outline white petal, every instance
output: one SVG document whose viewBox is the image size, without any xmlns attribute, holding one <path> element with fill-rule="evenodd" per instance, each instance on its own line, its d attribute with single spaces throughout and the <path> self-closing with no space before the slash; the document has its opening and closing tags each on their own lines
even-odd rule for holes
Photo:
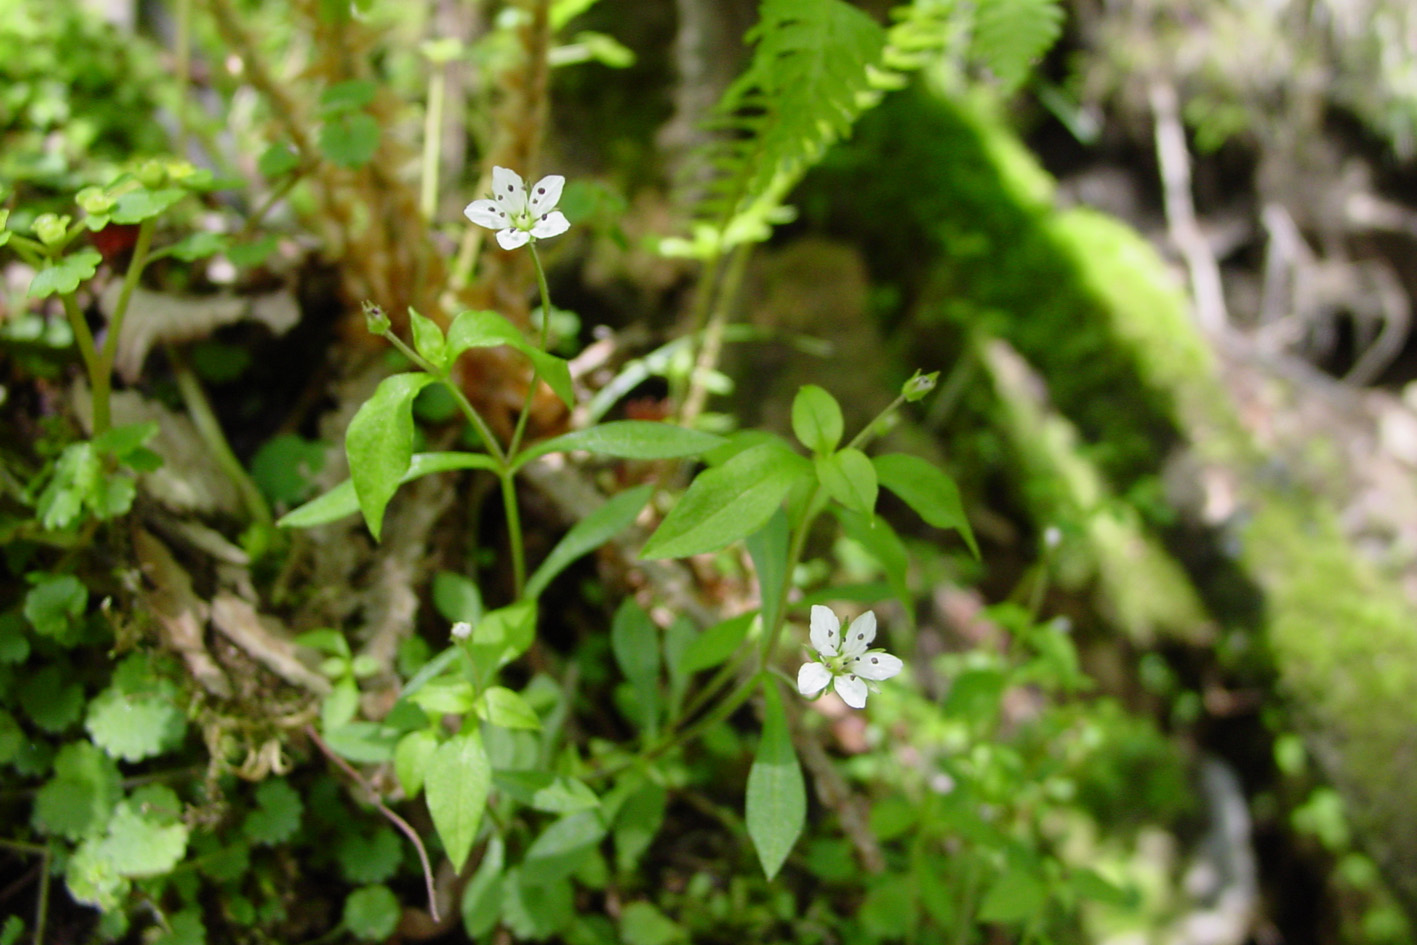
<svg viewBox="0 0 1417 945">
<path fill-rule="evenodd" d="M 865 706 L 868 693 L 867 685 L 863 680 L 854 675 L 843 675 L 835 677 L 834 688 L 838 694 L 848 706 L 859 709 Z"/>
<path fill-rule="evenodd" d="M 872 651 L 860 656 L 849 659 L 846 664 L 846 670 L 869 680 L 884 680 L 897 675 L 903 667 L 902 660 L 883 651 Z"/>
<path fill-rule="evenodd" d="M 846 639 L 840 652 L 848 656 L 857 656 L 864 653 L 876 635 L 876 619 L 873 611 L 867 611 L 851 622 L 846 634 Z"/>
<path fill-rule="evenodd" d="M 569 229 L 570 224 L 566 217 L 559 211 L 553 211 L 539 218 L 530 232 L 535 238 L 542 239 L 559 235 Z"/>
<path fill-rule="evenodd" d="M 490 199 L 481 199 L 472 202 L 465 208 L 464 213 L 470 221 L 481 226 L 496 230 L 507 227 L 509 223 L 507 215 L 498 203 Z"/>
<path fill-rule="evenodd" d="M 526 195 L 524 181 L 515 171 L 501 167 L 493 167 L 493 197 L 511 217 L 526 211 Z"/>
<path fill-rule="evenodd" d="M 505 250 L 513 250 L 527 243 L 531 235 L 525 231 L 510 227 L 498 231 L 496 235 L 499 245 Z"/>
<path fill-rule="evenodd" d="M 560 198 L 565 181 L 564 177 L 560 175 L 549 175 L 539 180 L 529 193 L 528 206 L 534 216 L 541 216 L 554 208 Z"/>
<path fill-rule="evenodd" d="M 826 687 L 833 677 L 830 671 L 824 664 L 817 662 L 807 662 L 799 670 L 797 684 L 800 693 L 804 696 L 813 696 Z"/>
<path fill-rule="evenodd" d="M 813 648 L 824 657 L 833 657 L 839 654 L 840 621 L 828 607 L 820 605 L 813 605 L 810 612 L 810 638 Z"/>
</svg>

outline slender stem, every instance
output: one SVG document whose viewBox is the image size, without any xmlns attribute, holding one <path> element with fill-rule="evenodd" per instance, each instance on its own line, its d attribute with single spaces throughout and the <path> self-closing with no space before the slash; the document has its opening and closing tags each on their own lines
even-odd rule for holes
<svg viewBox="0 0 1417 945">
<path fill-rule="evenodd" d="M 348 776 L 363 788 L 370 800 L 391 823 L 410 840 L 418 854 L 424 874 L 430 914 L 435 923 L 440 921 L 435 895 L 434 877 L 429 859 L 421 839 L 411 825 L 385 805 L 370 784 L 344 759 L 332 751 L 312 725 L 306 725 L 306 733 L 322 752 Z"/>
<path fill-rule="evenodd" d="M 732 306 L 745 272 L 750 253 L 751 243 L 742 243 L 734 249 L 717 296 L 717 304 L 713 307 L 704 330 L 703 339 L 690 373 L 688 390 L 679 413 L 680 422 L 689 425 L 702 410 L 707 400 L 707 376 L 717 365 L 722 349 L 723 336 Z"/>
<path fill-rule="evenodd" d="M 791 537 L 787 562 L 782 581 L 775 591 L 777 601 L 775 626 L 766 629 L 759 661 L 759 668 L 771 667 L 783 629 L 786 624 L 786 604 L 791 588 L 794 573 L 804 551 L 807 538 L 812 526 L 826 503 L 820 485 L 816 485 L 808 499 L 800 522 Z"/>
<path fill-rule="evenodd" d="M 438 379 L 449 391 L 460 410 L 478 435 L 484 447 L 501 469 L 509 464 L 508 456 L 503 450 L 490 427 L 456 384 L 452 383 L 446 374 L 426 360 L 394 333 L 389 332 L 384 335 L 391 344 L 420 369 Z"/>
<path fill-rule="evenodd" d="M 192 0 L 176 0 L 175 47 L 174 53 L 179 99 L 177 110 L 179 123 L 178 154 L 186 157 L 190 132 L 189 128 L 191 60 L 191 42 Z"/>
<path fill-rule="evenodd" d="M 178 388 L 188 412 L 199 434 L 216 461 L 236 487 L 251 519 L 263 526 L 273 526 L 273 517 L 265 498 L 233 451 L 207 396 L 183 351 L 177 345 L 168 344 L 165 349 Z"/>
<path fill-rule="evenodd" d="M 432 220 L 437 210 L 437 189 L 439 181 L 442 122 L 444 107 L 447 64 L 434 61 L 429 79 L 428 99 L 425 117 L 421 180 L 420 207 L 425 219 Z"/>
<path fill-rule="evenodd" d="M 72 330 L 92 386 L 99 370 L 99 362 L 91 331 L 78 307 L 73 293 L 68 293 L 61 296 L 64 309 Z"/>
<path fill-rule="evenodd" d="M 132 296 L 147 262 L 155 227 L 155 217 L 141 222 L 132 258 L 110 320 L 103 346 L 96 359 L 95 370 L 91 378 L 93 405 L 93 431 L 96 436 L 106 432 L 111 422 L 110 403 L 113 366 L 124 319 Z"/>
<path fill-rule="evenodd" d="M 514 599 L 520 600 L 525 588 L 526 574 L 525 553 L 513 472 L 509 470 L 499 474 L 504 510 L 508 528 L 510 551 L 512 558 L 514 586 Z"/>
</svg>

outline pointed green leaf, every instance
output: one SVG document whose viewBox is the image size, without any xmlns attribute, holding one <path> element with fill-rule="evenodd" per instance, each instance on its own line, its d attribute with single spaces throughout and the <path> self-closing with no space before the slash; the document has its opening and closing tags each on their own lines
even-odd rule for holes
<svg viewBox="0 0 1417 945">
<path fill-rule="evenodd" d="M 658 685 L 660 656 L 659 631 L 649 616 L 633 599 L 627 597 L 617 611 L 612 622 L 611 645 L 617 663 L 634 690 L 641 717 L 637 720 L 649 738 L 656 733 L 659 714 L 659 694 Z"/>
<path fill-rule="evenodd" d="M 877 474 L 870 460 L 859 450 L 847 448 L 825 456 L 818 456 L 815 463 L 818 480 L 829 495 L 847 508 L 869 515 L 874 511 L 878 490 Z"/>
<path fill-rule="evenodd" d="M 535 635 L 537 613 L 535 600 L 526 600 L 488 613 L 475 625 L 467 648 L 482 677 L 487 680 L 498 670 L 522 654 L 530 647 Z"/>
<path fill-rule="evenodd" d="M 840 406 L 831 394 L 817 385 L 804 385 L 794 398 L 791 417 L 794 434 L 802 444 L 815 454 L 823 455 L 833 452 L 843 435 L 844 420 Z"/>
<path fill-rule="evenodd" d="M 573 526 L 554 548 L 527 582 L 524 593 L 527 598 L 538 598 L 557 575 L 581 556 L 601 546 L 632 523 L 648 501 L 654 490 L 654 485 L 647 484 L 614 496 Z"/>
<path fill-rule="evenodd" d="M 782 601 L 779 592 L 787 578 L 790 531 L 786 514 L 780 510 L 772 516 L 764 527 L 749 537 L 746 544 L 755 568 L 761 592 L 763 625 L 766 629 L 776 627 L 779 616 L 778 611 Z"/>
<path fill-rule="evenodd" d="M 360 508 L 352 479 L 347 480 L 326 493 L 300 506 L 283 516 L 277 523 L 280 527 L 307 528 L 328 523 L 358 512 Z M 496 470 L 496 462 L 487 454 L 459 452 L 414 453 L 406 471 L 400 479 L 400 485 L 435 472 L 470 469 Z"/>
<path fill-rule="evenodd" d="M 517 345 L 524 342 L 522 334 L 511 322 L 497 312 L 486 310 L 468 310 L 460 313 L 450 326 L 447 334 L 448 354 L 450 362 L 472 347 L 494 347 L 504 345 Z"/>
<path fill-rule="evenodd" d="M 501 686 L 493 686 L 482 692 L 474 706 L 477 715 L 492 724 L 507 729 L 518 729 L 536 731 L 541 729 L 541 719 L 527 702 L 516 692 Z"/>
<path fill-rule="evenodd" d="M 746 449 L 717 467 L 700 473 L 639 554 L 642 559 L 681 557 L 717 550 L 756 531 L 766 523 L 794 483 L 811 474 L 811 467 L 807 460 L 776 442 L 766 442 Z"/>
<path fill-rule="evenodd" d="M 436 829 L 455 870 L 461 871 L 476 838 L 491 785 L 491 768 L 479 733 L 475 729 L 455 736 L 439 747 L 429 762 L 424 782 L 428 807 Z"/>
<path fill-rule="evenodd" d="M 582 782 L 568 776 L 554 775 L 549 772 L 537 770 L 496 770 L 493 774 L 494 783 L 499 790 L 534 809 L 552 813 L 567 813 L 599 807 L 600 800 L 590 788 Z"/>
<path fill-rule="evenodd" d="M 413 399 L 435 378 L 426 374 L 403 373 L 384 379 L 371 398 L 362 405 L 350 422 L 346 436 L 346 450 L 354 489 L 366 522 L 375 539 L 379 539 L 385 507 L 396 491 L 411 463 L 415 430 L 411 409 Z"/>
<path fill-rule="evenodd" d="M 533 459 L 550 453 L 583 450 L 595 454 L 634 459 L 663 459 L 696 456 L 725 442 L 723 437 L 663 422 L 626 420 L 605 423 L 552 438 L 538 443 L 518 456 L 516 463 L 518 467 Z"/>
<path fill-rule="evenodd" d="M 438 747 L 437 737 L 432 731 L 425 729 L 409 733 L 401 738 L 395 750 L 394 759 L 394 767 L 395 773 L 408 798 L 416 797 L 422 790 L 427 767 Z"/>
<path fill-rule="evenodd" d="M 762 735 L 748 779 L 745 816 L 748 833 L 754 844 L 766 876 L 770 880 L 776 876 L 801 832 L 805 821 L 806 797 L 804 782 L 790 737 L 787 720 L 775 678 L 764 676 L 764 722 Z"/>
<path fill-rule="evenodd" d="M 980 557 L 977 545 L 964 510 L 957 485 L 947 474 L 924 459 L 908 454 L 895 453 L 878 456 L 873 459 L 880 485 L 893 492 L 932 526 L 958 530 L 975 557 Z"/>
<path fill-rule="evenodd" d="M 448 365 L 447 344 L 441 329 L 433 320 L 424 317 L 410 306 L 409 311 L 411 332 L 417 353 L 439 370 L 444 372 Z"/>
<path fill-rule="evenodd" d="M 522 866 L 522 881 L 535 885 L 543 885 L 568 877 L 589 857 L 608 831 L 597 808 L 567 814 L 551 824 L 535 839 L 527 850 Z"/>
</svg>

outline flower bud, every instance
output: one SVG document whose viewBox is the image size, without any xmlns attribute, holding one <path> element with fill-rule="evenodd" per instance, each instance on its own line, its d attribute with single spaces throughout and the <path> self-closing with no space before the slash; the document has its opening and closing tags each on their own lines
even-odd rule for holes
<svg viewBox="0 0 1417 945">
<path fill-rule="evenodd" d="M 380 305 L 366 299 L 363 303 L 363 309 L 366 316 L 366 327 L 369 332 L 377 336 L 384 336 L 390 329 L 392 324 Z"/>
<path fill-rule="evenodd" d="M 903 385 L 901 393 L 907 402 L 916 402 L 923 398 L 935 388 L 939 375 L 938 371 L 923 375 L 918 371 Z"/>
<path fill-rule="evenodd" d="M 64 241 L 71 218 L 67 215 L 60 216 L 53 213 L 44 213 L 35 218 L 32 225 L 33 232 L 46 246 L 53 247 L 61 245 Z"/>
</svg>

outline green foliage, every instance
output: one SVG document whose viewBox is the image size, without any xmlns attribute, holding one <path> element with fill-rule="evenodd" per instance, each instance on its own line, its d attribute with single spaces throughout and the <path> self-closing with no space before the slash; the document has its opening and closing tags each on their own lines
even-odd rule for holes
<svg viewBox="0 0 1417 945">
<path fill-rule="evenodd" d="M 753 841 L 765 875 L 770 879 L 777 875 L 803 828 L 806 812 L 806 794 L 804 782 L 789 733 L 788 723 L 775 680 L 765 679 L 763 687 L 763 729 L 759 745 L 747 782 L 745 818 L 748 832 Z"/>
<path fill-rule="evenodd" d="M 762 240 L 784 194 L 833 142 L 846 135 L 863 108 L 863 95 L 870 89 L 869 70 L 878 63 L 886 41 L 882 29 L 861 11 L 840 0 L 765 0 L 759 8 L 759 22 L 746 37 L 756 45 L 749 68 L 727 89 L 715 110 L 713 128 L 720 134 L 702 160 L 715 173 L 697 212 L 718 231 L 713 238 L 715 251 L 746 239 Z"/>
<path fill-rule="evenodd" d="M 282 779 L 271 779 L 258 784 L 255 793 L 256 807 L 248 812 L 242 823 L 241 829 L 245 837 L 255 844 L 271 846 L 291 838 L 299 828 L 304 806 L 298 793 L 288 782 Z"/>
<path fill-rule="evenodd" d="M 125 658 L 114 671 L 111 685 L 93 698 L 88 705 L 85 725 L 94 743 L 111 756 L 125 761 L 136 762 L 168 752 L 180 743 L 185 731 L 185 716 L 177 704 L 178 688 L 170 679 L 157 674 L 150 658 L 138 652 Z"/>
</svg>

